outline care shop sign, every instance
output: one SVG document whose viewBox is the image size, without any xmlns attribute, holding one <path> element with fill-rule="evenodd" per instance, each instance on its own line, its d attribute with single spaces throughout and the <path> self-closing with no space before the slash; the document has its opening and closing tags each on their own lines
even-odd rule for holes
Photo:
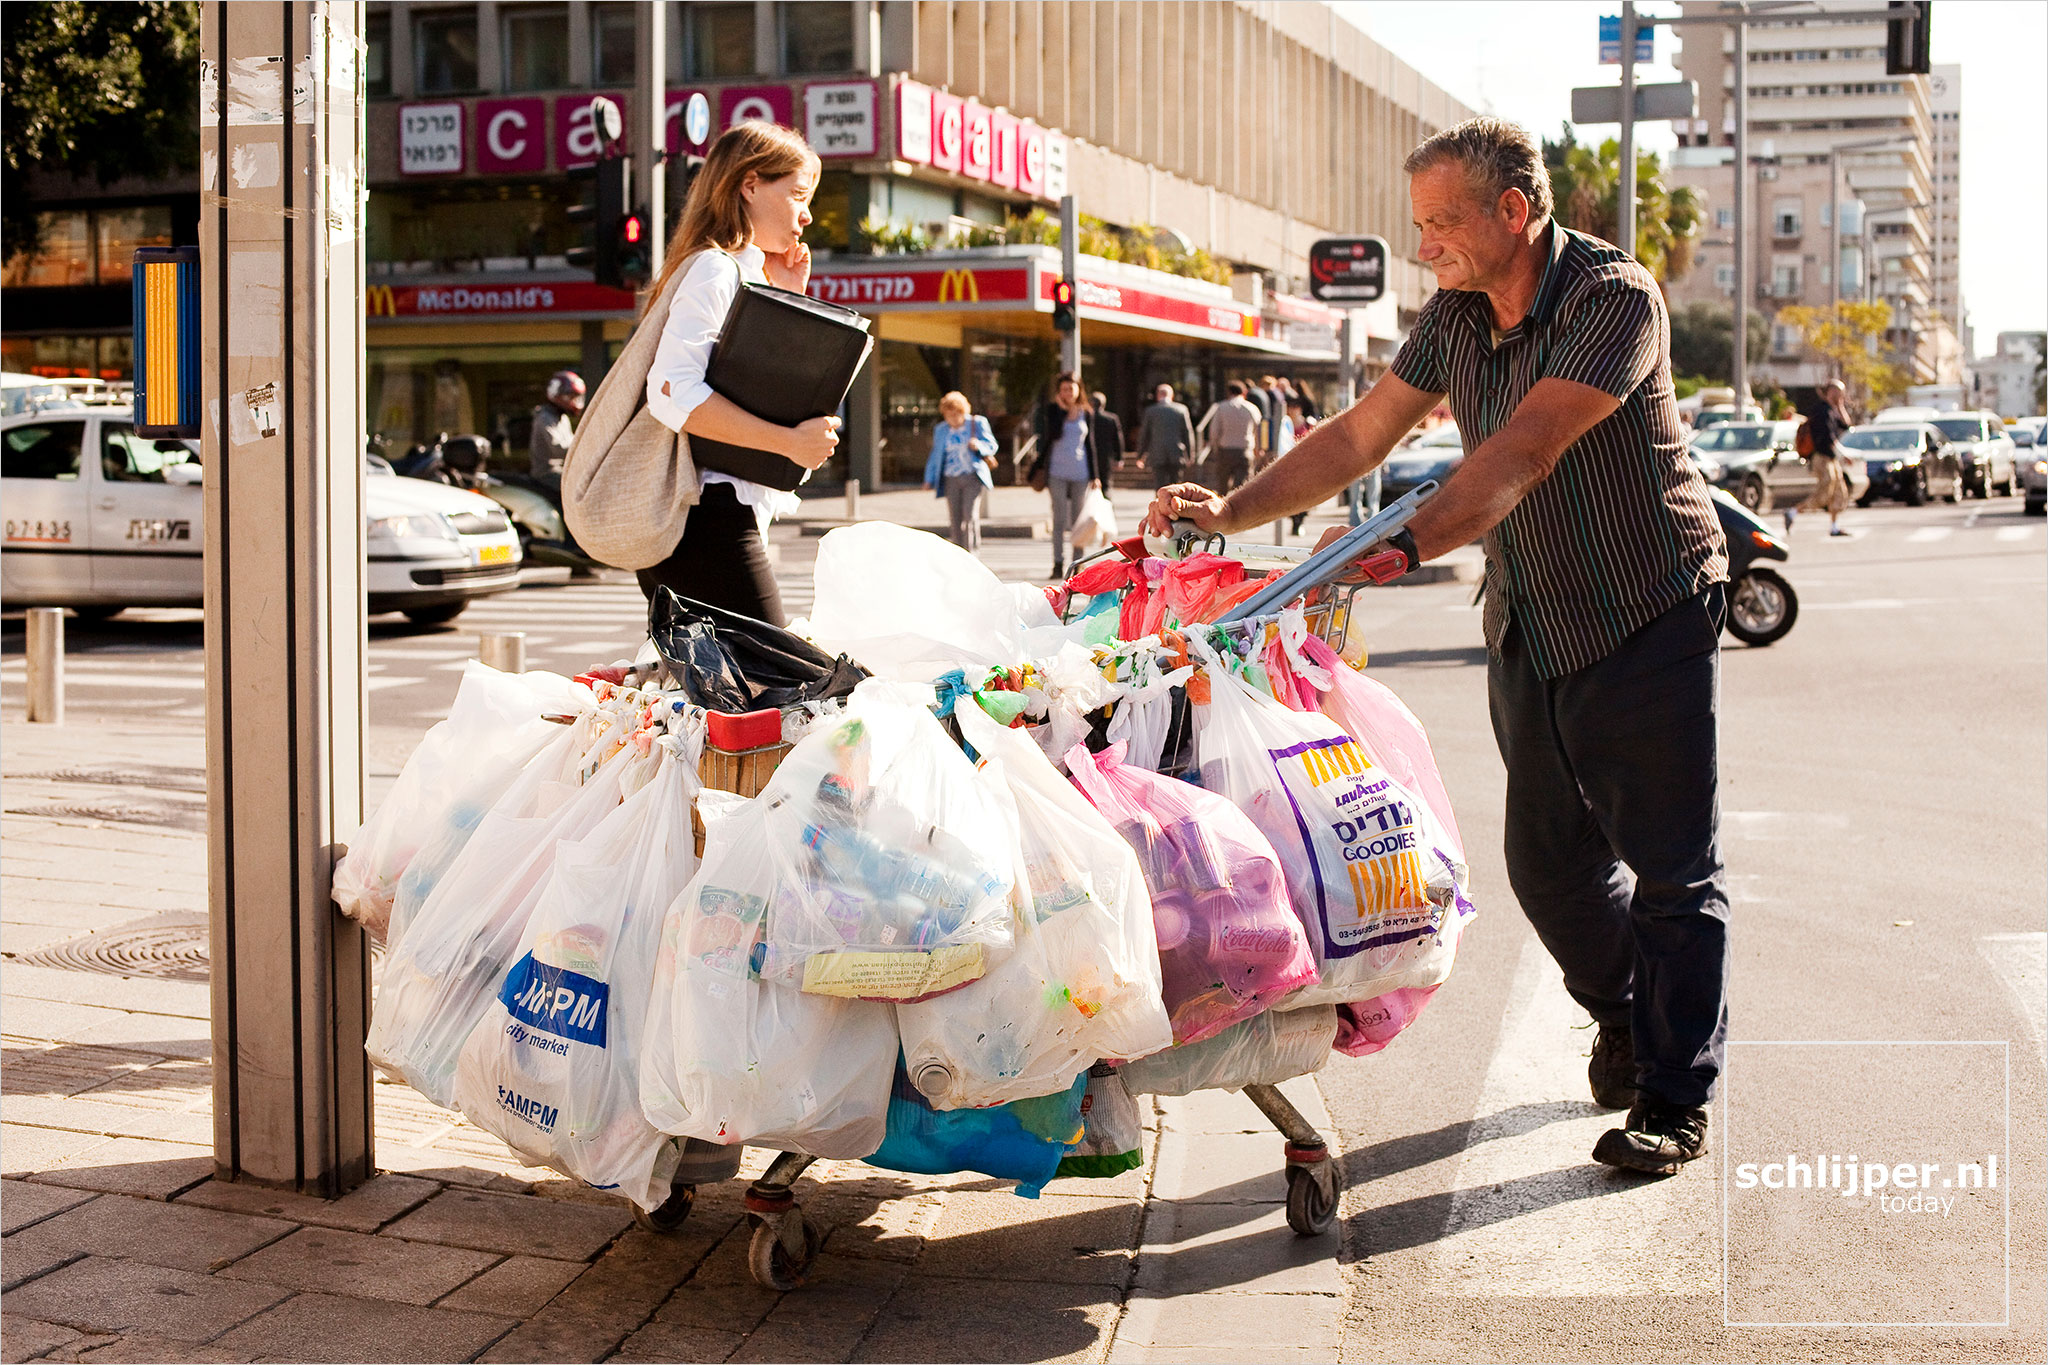
<svg viewBox="0 0 2048 1365">
<path fill-rule="evenodd" d="M 1056 200 L 1066 192 L 1067 138 L 1012 115 L 906 79 L 895 87 L 895 155 L 898 160 L 929 166 L 1044 200 Z"/>
</svg>

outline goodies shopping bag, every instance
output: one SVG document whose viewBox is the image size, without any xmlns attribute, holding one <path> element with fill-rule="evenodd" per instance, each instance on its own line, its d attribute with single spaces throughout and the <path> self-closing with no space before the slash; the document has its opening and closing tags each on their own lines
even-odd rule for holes
<svg viewBox="0 0 2048 1365">
<path fill-rule="evenodd" d="M 1286 885 L 1271 844 L 1242 813 L 1217 794 L 1123 764 L 1121 744 L 1094 755 L 1076 745 L 1065 762 L 1079 789 L 1137 852 L 1151 898 L 1162 976 L 1162 995 L 1176 1042 L 1198 1041 L 1266 1008 L 1292 991 L 1316 981 L 1315 967 L 1302 927 L 1289 904 Z"/>
<path fill-rule="evenodd" d="M 341 913 L 361 923 L 375 942 L 384 943 L 400 880 L 423 853 L 422 875 L 438 876 L 518 770 L 563 733 L 559 726 L 542 719 L 548 713 L 581 714 L 595 705 L 587 687 L 546 671 L 508 674 L 474 661 L 469 663 L 447 717 L 432 727 L 409 757 L 385 800 L 355 835 L 333 874 L 333 897 Z"/>
<path fill-rule="evenodd" d="M 1270 1010 L 1203 1040 L 1172 1048 L 1119 1069 L 1131 1094 L 1185 1095 L 1208 1089 L 1238 1090 L 1248 1085 L 1271 1085 L 1319 1070 L 1328 1061 L 1339 1026 L 1336 1007 L 1321 1005 L 1300 1009 Z"/>
<path fill-rule="evenodd" d="M 811 994 L 758 975 L 764 924 L 771 906 L 800 875 L 797 846 L 765 796 L 752 800 L 709 790 L 698 797 L 706 841 L 700 869 L 664 917 L 640 1066 L 640 1101 L 647 1120 L 665 1132 L 725 1145 L 747 1144 L 834 1158 L 866 1157 L 882 1141 L 899 1043 L 892 1009 L 888 1004 Z"/>
<path fill-rule="evenodd" d="M 856 689 L 842 714 L 818 723 L 789 751 L 764 790 L 766 844 L 787 858 L 768 911 L 760 976 L 818 994 L 891 1001 L 923 999 L 977 979 L 1011 944 L 1012 822 L 974 775 L 973 767 L 931 714 L 931 687 L 870 680 Z"/>
<path fill-rule="evenodd" d="M 639 1064 L 662 925 L 667 909 L 696 869 L 689 807 L 697 788 L 695 745 L 667 736 L 656 741 L 657 771 L 582 840 L 562 842 L 523 936 L 520 955 L 503 977 L 495 1001 L 468 1037 L 457 1066 L 456 1103 L 472 1121 L 506 1141 L 532 1164 L 549 1166 L 599 1189 L 614 1189 L 650 1211 L 668 1199 L 679 1144 L 646 1122 L 639 1103 Z"/>
<path fill-rule="evenodd" d="M 517 958 L 517 947 L 560 840 L 581 838 L 619 803 L 627 770 L 648 762 L 627 744 L 631 718 L 601 710 L 541 753 L 485 817 L 385 959 L 365 1047 L 373 1062 L 402 1077 L 437 1105 L 452 1107 L 455 1066 L 470 1032 L 495 999 L 503 974 Z"/>
<path fill-rule="evenodd" d="M 1369 758 L 1406 789 L 1424 797 L 1450 840 L 1452 852 L 1462 860 L 1462 841 L 1451 804 L 1425 731 L 1411 710 L 1387 687 L 1345 663 L 1323 640 L 1311 634 L 1302 644 L 1309 661 L 1328 671 L 1333 684 L 1320 700 L 1321 710 L 1361 744 Z"/>
<path fill-rule="evenodd" d="M 1204 786 L 1227 797 L 1270 839 L 1283 864 L 1295 912 L 1306 927 L 1321 975 L 1318 983 L 1290 998 L 1289 1006 L 1366 1000 L 1394 989 L 1438 984 L 1450 973 L 1459 935 L 1472 910 L 1463 892 L 1467 871 L 1427 804 L 1370 761 L 1355 740 L 1324 715 L 1291 711 L 1250 688 L 1202 640 L 1193 641 L 1212 681 L 1210 703 L 1195 708 L 1196 742 Z"/>
<path fill-rule="evenodd" d="M 1020 1099 L 995 1107 L 935 1111 L 899 1067 L 891 1088 L 886 1136 L 878 1150 L 865 1158 L 868 1165 L 923 1174 L 943 1174 L 966 1170 L 1018 1182 L 1015 1194 L 1036 1199 L 1044 1183 L 1056 1174 L 1069 1145 L 1085 1135 L 1081 1112 L 1086 1082 L 1083 1076 L 1053 1094 Z"/>
<path fill-rule="evenodd" d="M 1161 977 L 1148 893 L 1132 849 L 1022 732 L 999 725 L 971 700 L 963 700 L 953 712 L 963 737 L 981 757 L 975 776 L 1013 825 L 1016 886 L 1012 899 L 1015 947 L 977 981 L 927 1001 L 898 1005 L 906 1072 L 929 1103 L 939 1110 L 998 1104 L 1062 1089 L 1100 1057 L 1137 1057 L 1171 1044 L 1171 1026 L 1161 1000 Z"/>
</svg>

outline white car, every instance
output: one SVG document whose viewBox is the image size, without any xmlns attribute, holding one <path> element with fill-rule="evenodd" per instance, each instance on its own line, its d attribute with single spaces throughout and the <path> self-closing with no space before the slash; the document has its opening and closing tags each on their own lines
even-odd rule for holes
<svg viewBox="0 0 2048 1365">
<path fill-rule="evenodd" d="M 2010 495 L 2019 490 L 2017 447 L 1997 414 L 1984 411 L 1962 411 L 1941 414 L 1930 421 L 1953 446 L 1961 463 L 1967 492 L 1980 498 Z"/>
<path fill-rule="evenodd" d="M 69 606 L 84 616 L 105 618 L 131 606 L 202 606 L 203 491 L 198 442 L 138 437 L 125 406 L 83 406 L 14 416 L 0 422 L 0 606 Z M 420 624 L 452 621 L 473 598 L 516 588 L 522 560 L 517 536 L 502 508 L 483 496 L 419 480 L 370 475 L 365 478 L 368 608 L 371 613 L 401 611 Z"/>
</svg>

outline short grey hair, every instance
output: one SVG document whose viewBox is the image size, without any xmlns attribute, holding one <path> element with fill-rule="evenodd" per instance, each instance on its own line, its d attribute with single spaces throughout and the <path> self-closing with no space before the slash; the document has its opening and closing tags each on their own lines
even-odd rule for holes
<svg viewBox="0 0 2048 1365">
<path fill-rule="evenodd" d="M 1532 224 L 1550 217 L 1555 209 L 1550 180 L 1538 142 L 1521 126 L 1499 118 L 1480 115 L 1435 134 L 1410 152 L 1403 164 L 1403 173 L 1412 176 L 1447 162 L 1456 162 L 1465 168 L 1469 184 L 1490 212 L 1509 188 L 1520 190 L 1530 204 Z"/>
</svg>

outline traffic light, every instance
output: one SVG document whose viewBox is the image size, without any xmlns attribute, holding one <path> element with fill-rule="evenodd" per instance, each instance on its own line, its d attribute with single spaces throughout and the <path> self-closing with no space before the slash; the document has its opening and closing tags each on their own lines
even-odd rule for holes
<svg viewBox="0 0 2048 1365">
<path fill-rule="evenodd" d="M 646 284 L 651 274 L 651 258 L 647 210 L 643 206 L 619 219 L 615 259 L 615 269 L 623 287 L 638 289 Z"/>
<path fill-rule="evenodd" d="M 1056 331 L 1070 333 L 1076 329 L 1075 290 L 1072 281 L 1061 279 L 1053 284 L 1053 306 L 1052 323 Z"/>
<path fill-rule="evenodd" d="M 570 222 L 588 225 L 584 245 L 572 248 L 565 254 L 570 266 L 591 270 L 595 282 L 614 288 L 630 288 L 621 258 L 630 182 L 630 160 L 623 156 L 611 156 L 597 162 L 593 167 L 569 172 L 572 179 L 591 179 L 594 183 L 594 197 L 567 210 Z M 645 272 L 646 247 L 640 247 L 643 279 Z"/>
<path fill-rule="evenodd" d="M 1932 8 L 1928 0 L 1893 0 L 1888 9 L 1896 16 L 1887 21 L 1886 71 L 1891 75 L 1931 73 L 1930 21 Z"/>
</svg>

